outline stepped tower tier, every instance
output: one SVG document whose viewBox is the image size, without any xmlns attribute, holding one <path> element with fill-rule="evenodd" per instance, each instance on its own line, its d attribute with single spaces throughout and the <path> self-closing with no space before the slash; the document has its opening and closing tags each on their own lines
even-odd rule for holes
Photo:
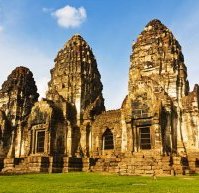
<svg viewBox="0 0 199 193">
<path fill-rule="evenodd" d="M 100 113 L 105 110 L 104 104 L 104 100 L 102 95 L 102 91 L 103 87 L 101 81 L 101 77 L 97 67 L 97 63 L 92 51 L 92 50 L 84 39 L 79 35 L 74 35 L 64 46 L 64 48 L 59 51 L 57 56 L 54 61 L 55 61 L 55 67 L 51 71 L 51 79 L 49 83 L 49 89 L 47 93 L 47 99 L 54 100 L 55 94 L 60 96 L 66 101 L 75 107 L 76 115 L 76 120 L 80 123 L 84 119 L 89 119 Z"/>
<path fill-rule="evenodd" d="M 138 75 L 145 76 L 149 77 L 159 83 L 169 95 L 171 98 L 179 100 L 183 96 L 187 95 L 189 89 L 189 85 L 187 79 L 187 69 L 184 63 L 184 59 L 183 55 L 181 51 L 181 47 L 178 42 L 173 35 L 171 31 L 158 20 L 155 19 L 149 22 L 141 33 L 132 47 L 133 52 L 130 58 L 131 62 L 129 76 L 129 95 L 132 91 L 132 88 L 136 81 Z"/>
</svg>

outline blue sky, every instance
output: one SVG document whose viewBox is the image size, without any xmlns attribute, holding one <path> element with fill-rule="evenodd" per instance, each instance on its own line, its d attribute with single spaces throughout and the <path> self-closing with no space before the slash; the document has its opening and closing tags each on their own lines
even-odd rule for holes
<svg viewBox="0 0 199 193">
<path fill-rule="evenodd" d="M 131 47 L 132 43 L 150 20 L 156 18 L 161 20 L 173 33 L 182 46 L 182 50 L 185 57 L 185 62 L 188 68 L 188 77 L 191 87 L 195 83 L 199 83 L 199 32 L 199 1 L 195 0 L 0 0 L 0 83 L 1 85 L 13 69 L 17 66 L 23 65 L 29 68 L 34 74 L 40 94 L 44 96 L 45 91 L 50 75 L 50 70 L 54 65 L 53 61 L 58 51 L 73 34 L 78 33 L 82 35 L 92 48 L 97 60 L 99 70 L 101 74 L 104 87 L 103 92 L 107 109 L 114 109 L 120 107 L 124 98 L 127 93 L 129 63 L 129 59 L 131 52 Z M 65 6 L 69 6 L 77 11 L 81 8 L 84 10 L 86 15 L 80 15 L 77 23 L 73 25 L 72 23 L 68 24 L 65 20 L 60 24 L 58 20 L 67 18 L 60 18 L 68 9 L 64 11 Z"/>
</svg>

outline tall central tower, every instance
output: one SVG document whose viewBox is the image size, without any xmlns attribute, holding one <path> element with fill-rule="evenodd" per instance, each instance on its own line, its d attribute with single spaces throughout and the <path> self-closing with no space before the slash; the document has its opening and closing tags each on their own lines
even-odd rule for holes
<svg viewBox="0 0 199 193">
<path fill-rule="evenodd" d="M 100 79 L 101 77 L 97 67 L 97 63 L 95 58 L 91 49 L 85 40 L 79 35 L 75 35 L 65 44 L 64 48 L 59 51 L 57 56 L 54 61 L 55 61 L 55 67 L 51 71 L 51 79 L 49 83 L 49 89 L 47 93 L 47 98 L 54 101 L 55 93 L 59 95 L 66 101 L 75 107 L 76 111 L 76 118 L 79 124 L 85 118 L 89 119 L 105 110 L 104 104 L 104 100 L 102 95 L 102 91 L 103 87 Z"/>
</svg>

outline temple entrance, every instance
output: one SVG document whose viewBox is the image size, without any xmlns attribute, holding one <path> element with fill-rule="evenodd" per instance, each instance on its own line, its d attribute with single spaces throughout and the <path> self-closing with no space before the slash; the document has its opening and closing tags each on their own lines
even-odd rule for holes
<svg viewBox="0 0 199 193">
<path fill-rule="evenodd" d="M 113 134 L 110 129 L 106 129 L 106 130 L 103 135 L 103 150 L 110 150 L 114 149 L 114 147 Z"/>
<path fill-rule="evenodd" d="M 144 149 L 143 150 L 147 149 L 151 149 L 151 142 L 150 131 L 150 127 L 141 127 L 140 129 L 139 127 L 140 144 L 140 149 Z"/>
</svg>

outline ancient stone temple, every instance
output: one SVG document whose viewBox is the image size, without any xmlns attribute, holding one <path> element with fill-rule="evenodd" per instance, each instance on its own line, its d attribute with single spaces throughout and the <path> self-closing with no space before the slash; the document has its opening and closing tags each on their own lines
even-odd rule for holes
<svg viewBox="0 0 199 193">
<path fill-rule="evenodd" d="M 82 171 L 104 171 L 132 175 L 136 174 L 143 175 L 149 174 L 166 175 L 199 173 L 199 85 L 195 85 L 193 91 L 189 91 L 189 83 L 187 79 L 187 71 L 180 45 L 170 30 L 158 20 L 152 20 L 146 26 L 132 46 L 132 53 L 130 57 L 130 64 L 128 88 L 128 92 L 122 104 L 120 109 L 107 111 L 105 109 L 102 92 L 103 88 L 95 57 L 87 42 L 79 35 L 74 35 L 57 54 L 54 67 L 51 71 L 51 77 L 45 99 L 38 101 L 37 89 L 31 71 L 24 67 L 17 67 L 3 84 L 0 93 L 0 172 L 6 173 L 57 172 Z"/>
</svg>

